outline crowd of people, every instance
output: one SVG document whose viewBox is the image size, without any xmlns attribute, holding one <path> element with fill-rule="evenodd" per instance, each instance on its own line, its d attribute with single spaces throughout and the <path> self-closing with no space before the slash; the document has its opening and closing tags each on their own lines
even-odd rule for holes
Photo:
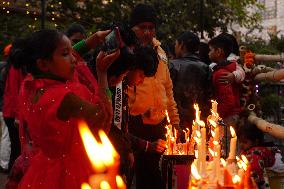
<svg viewBox="0 0 284 189">
<path fill-rule="evenodd" d="M 55 30 L 42 30 L 32 33 L 28 38 L 16 40 L 5 49 L 3 68 L 1 67 L 0 87 L 2 98 L 0 161 L 1 172 L 9 172 L 6 189 L 20 188 L 49 189 L 70 188 L 78 189 L 82 183 L 87 181 L 93 170 L 85 151 L 77 129 L 78 120 L 85 119 L 95 136 L 99 129 L 104 130 L 120 155 L 120 174 L 125 176 L 127 188 L 131 188 L 134 175 L 137 189 L 165 188 L 165 182 L 161 176 L 159 165 L 160 158 L 166 147 L 165 137 L 167 121 L 165 113 L 167 109 L 172 126 L 179 132 L 179 140 L 183 141 L 182 129 L 190 129 L 195 116 L 194 103 L 199 104 L 204 120 L 210 113 L 211 99 L 218 101 L 218 112 L 225 125 L 233 126 L 241 136 L 240 149 L 242 153 L 247 155 L 252 164 L 253 176 L 259 187 L 264 188 L 263 169 L 274 164 L 274 151 L 262 146 L 263 142 L 255 133 L 260 132 L 255 125 L 242 121 L 240 101 L 241 86 L 246 74 L 240 65 L 238 44 L 233 35 L 223 33 L 211 39 L 208 43 L 200 42 L 198 35 L 191 31 L 185 31 L 177 38 L 170 60 L 155 36 L 158 25 L 156 12 L 150 5 L 138 4 L 132 11 L 128 24 L 115 24 L 119 29 L 123 45 L 114 51 L 105 52 L 102 47 L 106 36 L 112 32 L 113 26 L 109 30 L 99 31 L 87 38 L 83 25 L 73 24 L 65 33 Z M 268 163 L 259 165 L 260 159 Z M 252 127 L 251 132 L 243 132 Z M 253 137 L 247 133 L 254 133 Z M 222 143 L 226 144 L 226 137 Z M 228 131 L 224 129 L 223 135 Z"/>
</svg>

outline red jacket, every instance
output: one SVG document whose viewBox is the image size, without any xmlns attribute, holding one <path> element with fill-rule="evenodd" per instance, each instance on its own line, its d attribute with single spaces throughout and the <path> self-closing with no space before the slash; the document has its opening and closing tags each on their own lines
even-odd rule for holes
<svg viewBox="0 0 284 189">
<path fill-rule="evenodd" d="M 11 66 L 8 72 L 6 81 L 5 85 L 5 89 L 3 99 L 3 117 L 12 118 L 18 118 L 19 107 L 18 106 L 18 99 L 20 87 L 22 82 L 25 77 L 21 70 L 22 69 L 16 69 L 12 66 Z"/>
<path fill-rule="evenodd" d="M 240 107 L 240 84 L 234 83 L 230 84 L 223 84 L 218 81 L 221 75 L 227 72 L 232 72 L 236 70 L 237 62 L 233 62 L 223 66 L 217 65 L 213 72 L 214 97 L 218 103 L 218 112 L 220 116 L 224 119 L 230 116 L 232 116 L 240 113 L 241 108 Z"/>
</svg>

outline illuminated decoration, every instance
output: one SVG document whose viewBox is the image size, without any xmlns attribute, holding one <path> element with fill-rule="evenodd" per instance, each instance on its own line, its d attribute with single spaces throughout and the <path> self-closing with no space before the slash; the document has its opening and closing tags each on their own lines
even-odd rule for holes
<svg viewBox="0 0 284 189">
<path fill-rule="evenodd" d="M 111 1 L 113 0 L 102 0 L 102 4 L 106 5 L 113 2 Z"/>
<path fill-rule="evenodd" d="M 30 22 L 26 24 L 26 28 L 27 27 L 32 30 L 30 31 L 36 31 L 34 30 L 38 29 L 40 19 L 39 18 L 41 15 L 40 1 L 32 0 L 11 1 L 5 0 L 7 1 L 1 1 L 0 6 L 0 11 L 2 10 L 4 14 L 10 15 L 19 14 L 23 14 L 26 16 L 31 17 L 31 18 Z M 46 0 L 46 18 L 51 22 L 52 22 L 51 26 L 58 27 L 58 20 L 62 19 L 61 16 L 64 12 L 63 7 L 62 9 L 63 4 L 62 1 L 48 0 Z"/>
</svg>

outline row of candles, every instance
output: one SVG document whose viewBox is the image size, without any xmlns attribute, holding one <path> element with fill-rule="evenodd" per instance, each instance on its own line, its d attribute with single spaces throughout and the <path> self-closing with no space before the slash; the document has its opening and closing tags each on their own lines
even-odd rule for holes
<svg viewBox="0 0 284 189">
<path fill-rule="evenodd" d="M 217 112 L 217 102 L 212 100 L 212 105 L 211 114 L 208 118 L 208 122 L 212 127 L 211 133 L 212 137 L 210 138 L 208 151 L 211 156 L 210 160 L 206 161 L 207 148 L 206 145 L 206 130 L 205 123 L 200 120 L 200 113 L 198 105 L 195 104 L 194 106 L 196 113 L 196 118 L 193 125 L 193 132 L 191 137 L 197 145 L 197 149 L 195 152 L 195 159 L 191 166 L 191 180 L 189 188 L 233 188 L 237 189 L 246 188 L 257 188 L 253 180 L 250 176 L 250 170 L 248 167 L 248 161 L 245 156 L 241 156 L 241 158 L 236 157 L 237 136 L 233 127 L 230 127 L 231 136 L 230 145 L 230 149 L 228 158 L 227 162 L 221 158 L 221 153 L 220 134 L 227 131 L 221 132 L 223 128 L 218 124 L 219 116 Z"/>
<path fill-rule="evenodd" d="M 193 152 L 194 146 L 196 146 L 195 155 L 196 158 L 191 166 L 191 170 L 192 176 L 190 184 L 190 188 L 208 188 L 208 184 L 223 184 L 223 186 L 227 186 L 231 185 L 238 189 L 242 185 L 254 182 L 249 179 L 250 175 L 243 176 L 250 173 L 247 167 L 248 162 L 243 155 L 241 159 L 235 156 L 236 154 L 237 137 L 234 129 L 230 126 L 231 134 L 229 160 L 237 159 L 237 164 L 226 165 L 225 160 L 220 158 L 221 154 L 220 135 L 220 126 L 216 123 L 218 123 L 219 116 L 217 112 L 217 101 L 212 101 L 211 115 L 208 117 L 208 121 L 213 128 L 211 131 L 212 137 L 211 139 L 213 146 L 209 147 L 208 151 L 210 152 L 212 161 L 207 163 L 206 158 L 207 153 L 206 140 L 206 130 L 205 123 L 200 118 L 201 112 L 197 104 L 194 105 L 196 116 L 193 124 L 191 137 L 188 129 L 184 131 L 186 143 L 181 144 L 183 150 L 177 150 L 177 146 L 176 142 L 177 138 L 177 129 L 173 129 L 167 114 L 168 121 L 166 137 L 167 141 L 167 149 L 165 153 L 167 155 L 181 155 L 190 154 Z M 79 131 L 89 158 L 92 164 L 95 174 L 89 177 L 89 183 L 83 183 L 80 189 L 126 189 L 123 179 L 118 175 L 119 163 L 119 156 L 104 132 L 103 131 L 99 131 L 100 142 L 98 142 L 92 134 L 85 122 L 79 122 Z M 211 176 L 209 177 L 209 172 Z"/>
<path fill-rule="evenodd" d="M 253 182 L 249 174 L 248 162 L 244 155 L 241 159 L 236 157 L 237 137 L 235 130 L 231 125 L 230 129 L 231 135 L 228 160 L 229 164 L 227 164 L 225 160 L 221 158 L 221 144 L 220 138 L 222 133 L 226 132 L 218 123 L 220 118 L 217 109 L 218 103 L 212 99 L 212 105 L 211 114 L 206 121 L 211 125 L 211 136 L 208 149 L 207 151 L 206 139 L 206 130 L 205 123 L 200 118 L 201 112 L 197 104 L 194 104 L 195 114 L 195 119 L 192 126 L 192 132 L 191 137 L 189 131 L 190 130 L 184 131 L 186 142 L 181 144 L 176 144 L 177 138 L 177 132 L 174 127 L 173 129 L 166 111 L 166 114 L 168 121 L 166 137 L 167 145 L 167 150 L 165 151 L 165 155 L 185 155 L 194 153 L 196 158 L 191 166 L 192 177 L 191 181 L 190 188 L 195 188 L 194 183 L 198 183 L 196 188 L 208 188 L 208 184 L 209 182 L 215 189 L 218 183 L 219 188 L 230 186 L 233 188 L 244 188 L 243 185 L 251 185 L 247 188 L 253 188 L 252 184 L 248 184 Z M 207 152 L 209 152 L 210 157 L 210 161 L 206 161 Z M 182 146 L 182 150 L 178 150 L 177 146 Z"/>
</svg>

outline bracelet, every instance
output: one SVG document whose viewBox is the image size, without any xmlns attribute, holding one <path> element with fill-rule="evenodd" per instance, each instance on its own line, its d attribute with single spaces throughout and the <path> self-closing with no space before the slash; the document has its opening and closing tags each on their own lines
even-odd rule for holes
<svg viewBox="0 0 284 189">
<path fill-rule="evenodd" d="M 149 145 L 149 142 L 147 140 L 146 143 L 145 151 L 146 153 Z"/>
<path fill-rule="evenodd" d="M 90 50 L 88 46 L 87 45 L 85 40 L 82 40 L 80 41 L 74 45 L 73 44 L 73 49 L 74 49 L 81 55 L 83 55 Z"/>
</svg>

